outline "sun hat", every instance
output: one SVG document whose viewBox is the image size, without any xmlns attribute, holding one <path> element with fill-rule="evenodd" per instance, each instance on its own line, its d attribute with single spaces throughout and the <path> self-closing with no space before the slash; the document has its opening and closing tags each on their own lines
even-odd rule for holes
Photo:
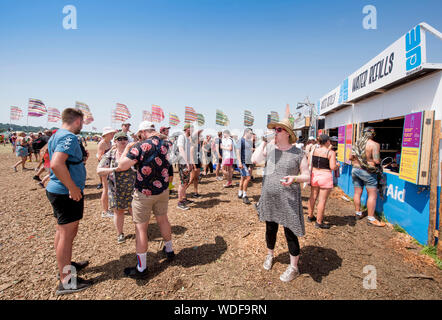
<svg viewBox="0 0 442 320">
<path fill-rule="evenodd" d="M 102 137 L 103 137 L 108 134 L 112 133 L 116 133 L 117 131 L 117 130 L 110 127 L 104 127 L 103 130 Z"/>
<path fill-rule="evenodd" d="M 337 142 L 338 141 L 338 137 L 334 136 L 332 136 L 331 138 L 330 136 L 330 141 Z"/>
<path fill-rule="evenodd" d="M 155 130 L 155 126 L 152 122 L 148 121 L 142 121 L 140 124 L 136 133 L 137 134 L 141 131 L 153 129 Z"/>
<path fill-rule="evenodd" d="M 289 143 L 293 144 L 294 143 L 297 141 L 297 138 L 293 130 L 293 126 L 291 122 L 288 118 L 286 118 L 278 122 L 270 122 L 267 126 L 268 129 L 273 129 L 277 127 L 281 127 L 285 129 L 289 134 L 290 135 L 289 139 Z"/>
<path fill-rule="evenodd" d="M 187 122 L 184 126 L 184 130 L 183 128 L 184 131 L 188 129 L 193 127 L 192 124 L 188 123 Z"/>
<path fill-rule="evenodd" d="M 311 135 L 308 139 L 308 141 L 315 140 L 316 140 L 316 138 L 312 136 Z"/>
<path fill-rule="evenodd" d="M 162 133 L 162 131 L 166 130 L 164 129 L 169 129 L 172 127 L 166 127 L 164 126 L 160 128 L 160 133 Z"/>
<path fill-rule="evenodd" d="M 121 131 L 120 131 L 115 134 L 113 139 L 116 140 L 121 137 L 123 137 L 128 138 L 127 134 L 125 132 Z"/>
</svg>

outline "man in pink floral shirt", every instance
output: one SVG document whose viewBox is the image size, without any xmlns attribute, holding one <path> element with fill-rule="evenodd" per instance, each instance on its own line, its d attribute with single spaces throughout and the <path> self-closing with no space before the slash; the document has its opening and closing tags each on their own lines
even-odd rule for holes
<svg viewBox="0 0 442 320">
<path fill-rule="evenodd" d="M 148 247 L 147 230 L 152 210 L 155 216 L 165 243 L 163 251 L 169 261 L 173 259 L 175 255 L 172 248 L 171 229 L 170 223 L 167 216 L 169 196 L 169 174 L 168 169 L 170 165 L 168 155 L 169 143 L 165 140 L 159 138 L 160 134 L 156 132 L 153 123 L 144 120 L 140 125 L 137 134 L 141 135 L 143 140 L 126 149 L 127 155 L 123 155 L 116 171 L 126 171 L 133 165 L 137 170 L 137 176 L 135 182 L 135 187 L 132 204 L 133 216 L 133 220 L 136 225 L 136 250 L 138 263 L 136 267 L 125 268 L 124 272 L 126 276 L 137 279 L 144 278 L 147 276 L 146 256 Z"/>
</svg>

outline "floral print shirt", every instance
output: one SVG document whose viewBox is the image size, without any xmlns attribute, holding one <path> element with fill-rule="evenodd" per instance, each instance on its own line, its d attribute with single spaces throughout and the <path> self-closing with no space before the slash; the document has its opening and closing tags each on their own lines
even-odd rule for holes
<svg viewBox="0 0 442 320">
<path fill-rule="evenodd" d="M 131 148 L 127 154 L 127 157 L 132 160 L 136 160 L 137 162 L 136 166 L 137 172 L 135 183 L 135 189 L 136 189 L 147 196 L 158 195 L 167 189 L 169 185 L 169 176 L 168 169 L 170 165 L 168 152 L 169 150 L 169 143 L 165 140 L 161 140 L 156 135 L 146 140 L 137 143 Z"/>
</svg>

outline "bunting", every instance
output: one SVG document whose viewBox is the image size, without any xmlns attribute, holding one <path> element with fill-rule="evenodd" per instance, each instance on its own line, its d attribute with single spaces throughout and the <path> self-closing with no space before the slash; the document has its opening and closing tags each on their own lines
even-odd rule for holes
<svg viewBox="0 0 442 320">
<path fill-rule="evenodd" d="M 33 117 L 40 117 L 46 114 L 47 112 L 46 107 L 42 101 L 37 99 L 29 99 L 28 110 L 28 116 Z"/>
<path fill-rule="evenodd" d="M 83 117 L 84 124 L 88 125 L 89 124 L 93 122 L 94 120 L 93 116 L 88 105 L 82 102 L 78 102 L 78 100 L 75 105 L 75 107 L 83 112 L 84 118 Z"/>
<path fill-rule="evenodd" d="M 16 120 L 20 120 L 23 116 L 23 112 L 19 107 L 11 106 L 10 109 L 10 119 L 16 121 Z"/>
<path fill-rule="evenodd" d="M 61 114 L 59 110 L 55 108 L 48 108 L 48 122 L 57 122 L 61 120 Z"/>
<path fill-rule="evenodd" d="M 273 111 L 272 110 L 270 114 L 271 118 L 271 122 L 279 122 L 279 116 L 278 112 Z"/>
<path fill-rule="evenodd" d="M 271 116 L 269 113 L 267 116 L 267 126 L 271 121 L 272 123 Z"/>
<path fill-rule="evenodd" d="M 244 126 L 247 127 L 252 127 L 254 122 L 254 118 L 251 112 L 252 111 L 245 110 L 244 113 Z"/>
<path fill-rule="evenodd" d="M 153 123 L 154 122 L 158 122 L 158 123 L 163 121 L 165 117 L 164 114 L 164 113 L 161 107 L 156 105 L 152 105 L 152 112 L 151 114 Z"/>
<path fill-rule="evenodd" d="M 191 123 L 198 120 L 198 115 L 192 107 L 185 106 L 185 123 Z"/>
<path fill-rule="evenodd" d="M 199 126 L 203 126 L 205 123 L 205 119 L 203 114 L 199 114 L 198 112 L 197 117 L 197 121 Z"/>
<path fill-rule="evenodd" d="M 223 114 L 225 113 L 218 109 L 216 111 L 216 124 L 222 126 L 227 126 L 229 125 L 229 121 L 227 115 Z"/>
<path fill-rule="evenodd" d="M 169 113 L 169 124 L 172 126 L 177 126 L 180 122 L 180 121 L 177 115 L 173 113 Z"/>
</svg>

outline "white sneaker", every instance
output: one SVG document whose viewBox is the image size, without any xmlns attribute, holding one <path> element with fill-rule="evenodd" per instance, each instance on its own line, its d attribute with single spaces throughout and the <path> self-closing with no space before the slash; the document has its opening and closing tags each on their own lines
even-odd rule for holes
<svg viewBox="0 0 442 320">
<path fill-rule="evenodd" d="M 288 282 L 291 281 L 299 275 L 299 270 L 296 268 L 290 265 L 289 265 L 285 272 L 280 276 L 280 280 L 284 282 Z"/>
<path fill-rule="evenodd" d="M 118 236 L 117 241 L 119 244 L 120 244 L 125 242 L 126 240 L 126 239 L 123 233 L 122 233 Z"/>
<path fill-rule="evenodd" d="M 104 212 L 102 212 L 102 218 L 112 218 L 114 217 L 114 213 L 113 212 L 109 210 L 110 211 Z"/>
<path fill-rule="evenodd" d="M 265 259 L 265 261 L 263 265 L 263 268 L 266 270 L 270 270 L 272 268 L 273 262 L 273 256 L 269 254 L 268 254 Z"/>
</svg>

